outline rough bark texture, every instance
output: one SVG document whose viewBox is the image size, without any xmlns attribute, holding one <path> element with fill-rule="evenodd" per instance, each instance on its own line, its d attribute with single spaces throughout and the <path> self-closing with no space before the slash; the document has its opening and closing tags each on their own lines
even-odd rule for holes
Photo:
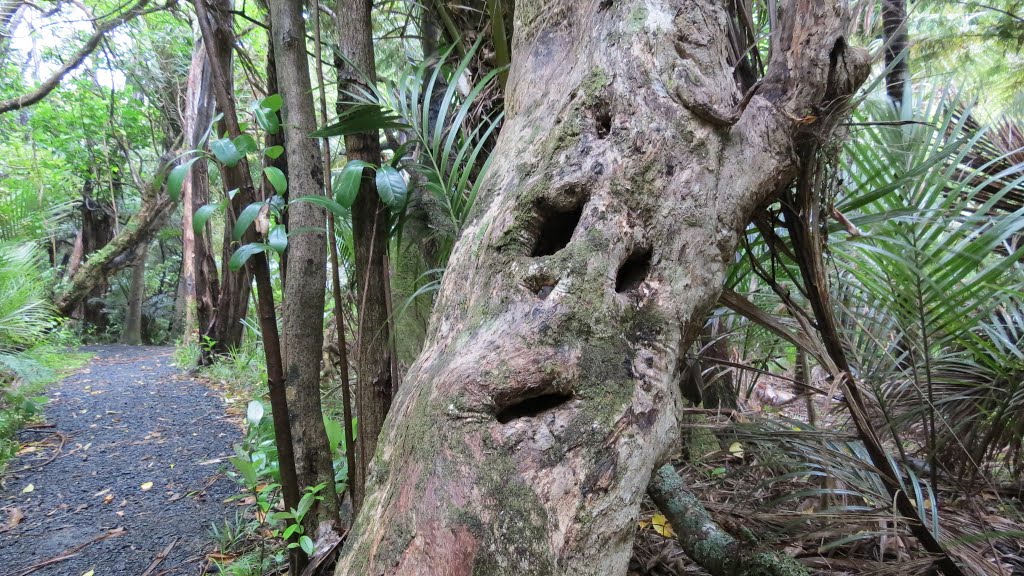
<svg viewBox="0 0 1024 576">
<path fill-rule="evenodd" d="M 676 435 L 680 360 L 718 296 L 739 236 L 754 209 L 789 184 L 797 172 L 794 151 L 797 139 L 813 131 L 823 138 L 836 119 L 831 113 L 867 74 L 867 54 L 845 46 L 846 5 L 818 0 L 781 2 L 768 73 L 758 92 L 744 99 L 727 64 L 726 8 L 710 0 L 533 1 L 518 3 L 505 120 L 486 187 L 449 264 L 424 351 L 399 390 L 371 470 L 366 500 L 347 543 L 337 574 L 624 574 L 628 562 L 640 501 L 655 466 L 667 458 Z"/>
<path fill-rule="evenodd" d="M 356 452 L 357 466 L 353 479 L 353 499 L 355 510 L 359 509 L 363 500 L 368 466 L 375 453 L 378 438 L 391 405 L 393 390 L 390 337 L 386 293 L 389 288 L 389 274 L 385 262 L 389 232 L 389 211 L 378 196 L 373 179 L 364 177 L 359 193 L 352 208 L 353 239 L 355 251 L 358 324 L 356 359 L 357 375 L 355 398 L 358 429 Z M 342 91 L 350 90 L 364 79 L 374 82 L 376 75 L 372 41 L 371 0 L 339 0 L 337 7 L 340 53 L 351 65 L 341 65 L 338 70 L 339 101 L 346 101 Z M 380 164 L 381 151 L 377 132 L 345 136 L 346 158 Z"/>
<path fill-rule="evenodd" d="M 121 336 L 121 342 L 130 345 L 142 345 L 142 306 L 145 299 L 145 274 L 148 251 L 148 243 L 142 243 L 136 250 L 134 263 L 132 267 L 131 283 L 127 303 L 127 309 Z"/>
<path fill-rule="evenodd" d="M 209 220 L 197 236 L 194 231 L 193 220 L 195 212 L 210 200 L 208 167 L 204 161 L 193 164 L 182 191 L 183 229 L 183 272 L 186 296 L 186 306 L 183 338 L 186 342 L 193 341 L 198 333 L 205 333 L 210 326 L 214 313 L 219 286 L 216 265 L 212 252 L 211 229 Z M 215 109 L 215 100 L 211 85 L 212 80 L 207 52 L 201 36 L 196 38 L 186 88 L 184 119 L 184 133 L 192 150 L 197 148 L 205 132 L 209 128 Z"/>
<path fill-rule="evenodd" d="M 677 538 L 687 555 L 713 576 L 809 576 L 810 572 L 795 560 L 777 553 L 757 550 L 748 543 L 739 542 L 719 527 L 697 497 L 687 489 L 682 479 L 671 465 L 665 465 L 655 472 L 647 491 L 651 498 L 671 523 L 677 534 Z"/>
<path fill-rule="evenodd" d="M 279 0 L 271 3 L 272 32 L 279 88 L 283 99 L 283 122 L 288 159 L 290 203 L 288 207 L 290 228 L 304 233 L 289 235 L 287 275 L 291 280 L 285 286 L 283 322 L 287 395 L 298 483 L 303 487 L 326 484 L 327 488 L 320 493 L 324 498 L 307 517 L 307 533 L 318 536 L 319 527 L 332 528 L 337 521 L 339 505 L 334 487 L 333 463 L 323 420 L 320 389 L 320 373 L 323 345 L 323 316 L 326 282 L 326 257 L 325 210 L 316 204 L 296 200 L 309 196 L 322 196 L 323 171 L 318 143 L 309 136 L 316 128 L 305 41 L 305 25 L 302 14 L 302 0 Z"/>
<path fill-rule="evenodd" d="M 196 0 L 197 14 L 210 61 L 214 95 L 223 117 L 217 128 L 218 133 L 234 139 L 240 134 L 237 123 L 232 71 L 234 34 L 230 0 Z M 222 356 L 241 344 L 243 333 L 242 321 L 246 316 L 252 281 L 249 265 L 235 272 L 222 265 L 222 274 L 214 317 L 209 328 L 204 334 L 215 341 L 210 353 Z M 256 198 L 249 175 L 248 162 L 244 159 L 233 167 L 222 166 L 221 175 L 224 191 L 239 190 L 225 210 L 224 231 L 233 230 L 238 214 Z M 228 262 L 237 247 L 230 233 L 224 233 L 221 262 Z M 209 363 L 213 359 L 205 356 L 202 363 Z"/>
</svg>

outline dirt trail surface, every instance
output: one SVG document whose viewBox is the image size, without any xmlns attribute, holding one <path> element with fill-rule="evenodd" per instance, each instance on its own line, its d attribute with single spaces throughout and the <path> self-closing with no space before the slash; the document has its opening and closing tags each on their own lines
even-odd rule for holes
<svg viewBox="0 0 1024 576">
<path fill-rule="evenodd" d="M 222 473 L 232 443 L 240 438 L 240 430 L 225 417 L 223 401 L 216 392 L 184 375 L 172 365 L 171 348 L 112 346 L 85 347 L 95 356 L 86 368 L 49 389 L 45 417 L 51 427 L 31 428 L 21 433 L 22 454 L 10 462 L 0 490 L 0 575 L 80 576 L 92 570 L 95 576 L 201 574 L 206 552 L 211 550 L 210 524 L 235 515 L 230 505 L 222 502 L 236 491 L 233 482 Z"/>
</svg>

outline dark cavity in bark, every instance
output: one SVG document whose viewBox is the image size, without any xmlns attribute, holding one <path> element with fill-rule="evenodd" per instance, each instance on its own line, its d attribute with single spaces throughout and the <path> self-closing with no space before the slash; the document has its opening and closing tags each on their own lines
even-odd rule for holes
<svg viewBox="0 0 1024 576">
<path fill-rule="evenodd" d="M 496 416 L 498 421 L 503 424 L 522 418 L 535 417 L 541 414 L 555 409 L 570 401 L 573 397 L 572 392 L 553 392 L 519 400 L 499 410 Z"/>
<path fill-rule="evenodd" d="M 569 244 L 582 216 L 583 208 L 582 202 L 565 210 L 561 210 L 542 200 L 537 206 L 538 215 L 540 219 L 539 232 L 532 253 L 532 257 L 538 257 L 554 255 Z"/>
<path fill-rule="evenodd" d="M 623 293 L 630 292 L 637 289 L 646 279 L 649 273 L 650 269 L 652 254 L 651 248 L 636 248 L 623 263 L 620 267 L 617 274 L 615 288 L 617 293 Z"/>
</svg>

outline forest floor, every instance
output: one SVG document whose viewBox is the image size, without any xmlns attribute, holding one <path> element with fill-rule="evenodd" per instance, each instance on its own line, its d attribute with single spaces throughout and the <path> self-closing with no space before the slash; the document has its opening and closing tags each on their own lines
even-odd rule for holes
<svg viewBox="0 0 1024 576">
<path fill-rule="evenodd" d="M 83 348 L 95 355 L 86 367 L 49 389 L 44 422 L 21 431 L 22 447 L 0 481 L 0 574 L 7 576 L 83 576 L 199 574 L 212 545 L 209 526 L 234 515 L 233 506 L 223 501 L 236 492 L 236 485 L 222 473 L 232 442 L 241 438 L 241 430 L 229 422 L 221 396 L 215 391 L 181 373 L 172 363 L 173 348 L 108 345 Z"/>
</svg>

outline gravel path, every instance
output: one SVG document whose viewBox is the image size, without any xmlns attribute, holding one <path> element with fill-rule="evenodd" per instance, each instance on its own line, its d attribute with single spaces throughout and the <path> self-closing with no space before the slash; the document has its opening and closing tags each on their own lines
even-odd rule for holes
<svg viewBox="0 0 1024 576">
<path fill-rule="evenodd" d="M 162 559 L 147 576 L 202 573 L 206 553 L 211 551 L 210 524 L 234 516 L 234 509 L 222 501 L 237 491 L 233 482 L 223 476 L 224 459 L 241 433 L 224 414 L 224 404 L 217 393 L 180 373 L 172 364 L 172 348 L 109 345 L 84 348 L 96 355 L 85 369 L 50 388 L 45 413 L 49 427 L 22 431 L 23 454 L 10 462 L 0 489 L 0 575 L 81 576 L 92 570 L 96 576 L 141 576 L 155 560 Z"/>
</svg>

